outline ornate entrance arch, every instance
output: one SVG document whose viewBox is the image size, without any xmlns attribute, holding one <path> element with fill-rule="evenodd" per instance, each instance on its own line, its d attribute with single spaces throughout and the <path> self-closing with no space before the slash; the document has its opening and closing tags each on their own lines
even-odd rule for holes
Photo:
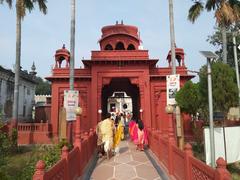
<svg viewBox="0 0 240 180">
<path fill-rule="evenodd" d="M 171 66 L 165 67 L 157 67 L 156 65 L 159 59 L 150 59 L 149 57 L 148 50 L 143 50 L 137 27 L 121 24 L 113 25 L 102 27 L 102 35 L 99 41 L 100 46 L 100 50 L 94 51 L 91 52 L 91 59 L 87 60 L 82 60 L 84 68 L 75 69 L 75 85 L 74 83 L 75 90 L 78 90 L 80 95 L 79 98 L 80 105 L 83 110 L 81 131 L 87 131 L 91 128 L 95 128 L 97 123 L 100 119 L 98 111 L 99 109 L 103 109 L 103 113 L 107 112 L 104 108 L 104 103 L 106 103 L 106 97 L 116 90 L 123 90 L 128 92 L 134 98 L 134 113 L 139 116 L 139 110 L 142 110 L 142 117 L 145 127 L 158 130 L 164 134 L 167 132 L 168 128 L 167 114 L 165 113 L 166 99 L 166 75 L 171 74 Z M 54 67 L 52 76 L 47 78 L 52 82 L 52 94 L 51 123 L 54 137 L 58 138 L 59 132 L 59 104 L 61 104 L 61 95 L 65 89 L 69 89 L 69 66 L 63 67 L 58 65 Z M 177 69 L 177 73 L 180 74 L 180 81 L 181 86 L 188 80 L 192 78 L 193 76 L 187 74 L 187 69 L 184 63 L 179 63 Z M 65 48 L 56 52 L 56 57 L 63 57 L 59 52 L 68 52 Z M 184 60 L 184 52 L 181 48 L 181 59 Z M 121 48 L 118 42 L 122 43 Z M 116 49 L 117 44 L 119 48 Z"/>
</svg>

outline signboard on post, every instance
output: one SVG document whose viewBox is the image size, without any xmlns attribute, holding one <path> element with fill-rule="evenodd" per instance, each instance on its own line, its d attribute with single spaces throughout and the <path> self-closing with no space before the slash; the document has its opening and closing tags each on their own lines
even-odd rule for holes
<svg viewBox="0 0 240 180">
<path fill-rule="evenodd" d="M 74 90 L 65 90 L 64 93 L 64 106 L 66 110 L 66 120 L 68 121 L 72 121 L 76 120 L 76 117 L 75 110 L 78 106 L 78 102 L 79 92 Z"/>
<path fill-rule="evenodd" d="M 177 92 L 180 88 L 180 78 L 179 74 L 174 74 L 176 75 L 168 75 L 166 76 L 167 80 L 167 105 L 174 105 L 176 104 L 175 97 L 175 96 Z"/>
</svg>

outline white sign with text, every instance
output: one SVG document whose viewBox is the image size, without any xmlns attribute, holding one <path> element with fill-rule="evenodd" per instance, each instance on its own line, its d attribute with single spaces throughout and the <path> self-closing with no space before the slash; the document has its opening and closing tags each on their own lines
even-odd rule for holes
<svg viewBox="0 0 240 180">
<path fill-rule="evenodd" d="M 64 93 L 64 107 L 66 110 L 66 120 L 68 121 L 72 121 L 76 120 L 76 117 L 75 110 L 78 106 L 78 101 L 79 93 L 78 91 L 70 90 L 65 90 Z"/>
<path fill-rule="evenodd" d="M 180 78 L 179 74 L 175 74 L 177 75 L 168 75 L 166 76 L 167 84 L 167 105 L 174 105 L 176 104 L 175 97 L 175 96 L 177 92 L 180 88 Z"/>
</svg>

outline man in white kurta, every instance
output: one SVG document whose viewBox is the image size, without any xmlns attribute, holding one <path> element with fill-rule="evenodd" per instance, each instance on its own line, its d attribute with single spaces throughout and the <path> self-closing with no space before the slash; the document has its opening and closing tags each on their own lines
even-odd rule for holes
<svg viewBox="0 0 240 180">
<path fill-rule="evenodd" d="M 100 129 L 102 136 L 102 141 L 104 144 L 104 150 L 107 154 L 108 158 L 110 157 L 110 154 L 112 150 L 113 146 L 114 127 L 114 124 L 113 119 L 112 121 L 109 114 L 106 119 L 105 119 L 101 122 Z"/>
</svg>

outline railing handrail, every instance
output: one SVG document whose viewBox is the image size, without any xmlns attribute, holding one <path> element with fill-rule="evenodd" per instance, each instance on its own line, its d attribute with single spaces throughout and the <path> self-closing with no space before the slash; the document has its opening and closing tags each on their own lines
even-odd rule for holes
<svg viewBox="0 0 240 180">
<path fill-rule="evenodd" d="M 155 153 L 159 159 L 160 163 L 162 161 L 163 166 L 168 170 L 169 175 L 173 175 L 176 179 L 183 179 L 183 178 L 187 180 L 197 179 L 203 176 L 207 179 L 214 180 L 226 180 L 231 179 L 231 174 L 227 171 L 226 167 L 226 163 L 223 158 L 219 158 L 217 161 L 217 167 L 218 168 L 214 169 L 203 162 L 194 157 L 192 152 L 192 148 L 190 144 L 186 144 L 185 146 L 185 150 L 183 151 L 179 149 L 176 145 L 169 143 L 171 142 L 167 140 L 167 138 L 164 139 L 159 133 L 153 131 L 147 134 L 149 134 L 149 141 L 156 141 L 156 136 L 160 137 L 158 138 L 159 142 L 154 142 L 158 144 L 159 144 L 158 148 L 161 148 L 161 150 L 157 150 L 154 145 L 152 148 L 150 143 L 150 149 L 152 149 L 153 153 Z M 182 168 L 182 172 L 181 172 L 172 165 L 175 163 L 176 164 L 183 164 L 177 168 Z M 167 156 L 166 154 L 163 159 L 162 154 L 156 154 L 168 150 Z M 182 158 L 180 160 L 177 158 L 173 158 L 173 156 L 177 157 L 178 156 Z M 181 160 L 181 162 L 177 162 L 175 161 L 180 161 Z"/>
<path fill-rule="evenodd" d="M 18 131 L 49 131 L 51 125 L 48 123 L 18 123 Z"/>
<path fill-rule="evenodd" d="M 60 160 L 51 168 L 46 172 L 45 171 L 45 166 L 44 162 L 40 160 L 37 164 L 36 167 L 35 174 L 34 172 L 33 180 L 47 180 L 52 178 L 53 179 L 57 177 L 61 177 L 66 180 L 75 179 L 81 175 L 83 170 L 86 166 L 89 161 L 92 157 L 93 153 L 91 154 L 92 156 L 87 156 L 83 154 L 85 151 L 90 152 L 93 152 L 96 147 L 96 143 L 94 143 L 96 138 L 96 134 L 91 131 L 87 137 L 86 136 L 82 142 L 81 140 L 81 144 L 84 143 L 87 145 L 83 147 L 76 146 L 69 152 L 68 153 L 68 149 L 65 145 L 62 150 L 61 160 Z"/>
</svg>

